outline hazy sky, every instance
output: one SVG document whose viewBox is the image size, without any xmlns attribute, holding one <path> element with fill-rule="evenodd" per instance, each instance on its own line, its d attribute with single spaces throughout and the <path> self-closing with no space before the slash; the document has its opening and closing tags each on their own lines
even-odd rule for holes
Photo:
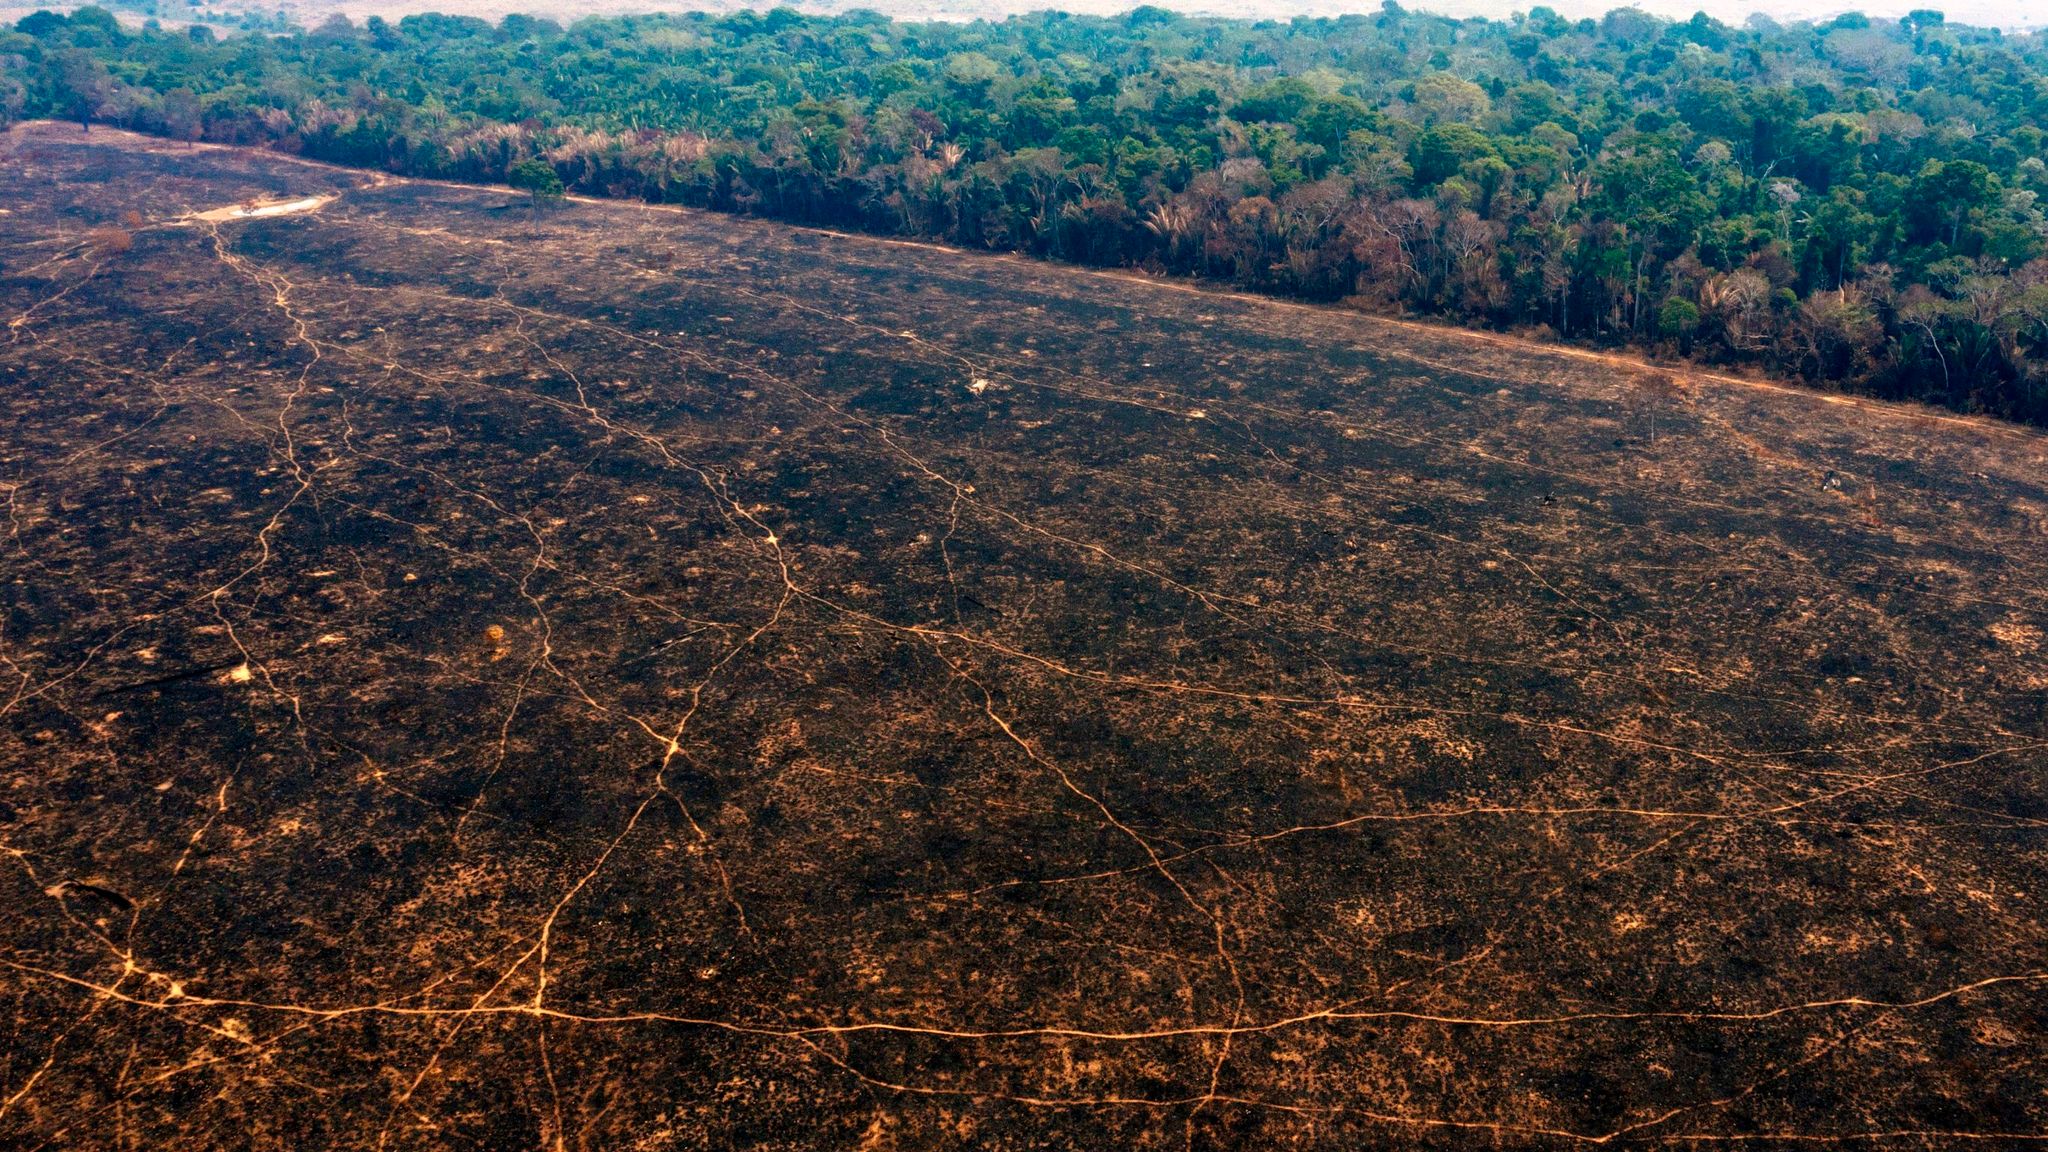
<svg viewBox="0 0 2048 1152">
<path fill-rule="evenodd" d="M 1700 10 L 1736 26 L 1757 13 L 1780 19 L 1823 19 L 1849 11 L 1894 18 L 1916 9 L 1937 9 L 1956 22 L 2013 29 L 2048 26 L 2048 0 L 1689 0 L 1635 0 L 1632 5 L 1662 16 L 1683 19 Z M 1124 11 L 1146 0 L 812 0 L 820 5 L 835 8 L 866 6 L 893 13 L 916 14 L 921 10 L 999 18 L 1002 14 L 1057 7 L 1077 13 L 1104 14 Z M 1295 15 L 1331 16 L 1351 12 L 1377 12 L 1381 0 L 1148 0 L 1160 6 L 1197 14 L 1282 19 Z M 1543 4 L 1573 18 L 1601 15 L 1612 8 L 1631 6 L 1627 0 L 1400 0 L 1404 7 L 1456 16 L 1504 17 Z M 774 0 L 709 0 L 714 6 L 766 4 Z M 687 6 L 691 0 L 656 0 L 662 7 Z M 804 0 L 783 0 L 805 6 Z M 599 0 L 615 4 L 626 0 Z"/>
<path fill-rule="evenodd" d="M 1757 13 L 1783 20 L 1829 18 L 1851 10 L 1893 19 L 1915 9 L 1939 9 L 1955 22 L 2014 29 L 2048 27 L 2048 0 L 1711 0 L 1598 0 L 1400 0 L 1404 7 L 1456 16 L 1504 17 L 1543 4 L 1573 18 L 1601 15 L 1613 8 L 1633 6 L 1665 17 L 1683 19 L 1700 10 L 1736 26 Z M 1291 15 L 1331 16 L 1349 12 L 1377 12 L 1381 0 L 1148 0 L 1160 6 L 1191 13 L 1283 19 Z M 1142 0 L 893 0 L 908 7 L 943 7 L 983 14 L 1053 7 L 1092 14 L 1122 11 L 1137 5 Z M 825 0 L 835 7 L 864 3 L 888 12 L 892 0 Z"/>
<path fill-rule="evenodd" d="M 1009 14 L 1051 8 L 1092 15 L 1120 13 L 1145 2 L 1194 14 L 1283 19 L 1296 15 L 1326 16 L 1379 10 L 1381 0 L 212 0 L 212 6 L 224 10 L 282 8 L 302 24 L 313 25 L 336 10 L 360 19 L 373 13 L 393 19 L 411 12 L 437 11 L 495 18 L 511 11 L 570 18 L 591 13 L 700 10 L 729 11 L 743 7 L 766 8 L 782 2 L 810 11 L 839 11 L 855 7 L 868 7 L 900 18 L 999 19 Z M 1937 8 L 1955 22 L 2017 30 L 2048 26 L 2048 0 L 1634 0 L 1633 6 L 1667 17 L 1683 19 L 1700 10 L 1736 26 L 1756 13 L 1780 19 L 1824 19 L 1852 9 L 1873 16 L 1896 17 L 1914 9 Z M 1613 8 L 1627 6 L 1624 0 L 1399 0 L 1405 7 L 1457 16 L 1505 17 L 1543 3 L 1572 18 L 1600 15 Z M 78 0 L 0 0 L 0 20 L 10 21 L 39 6 L 72 8 Z"/>
<path fill-rule="evenodd" d="M 1780 19 L 1823 19 L 1851 11 L 1893 19 L 1915 9 L 1937 9 L 1959 23 L 2015 29 L 2048 27 L 2048 0 L 1632 0 L 1551 0 L 1399 0 L 1405 7 L 1455 16 L 1505 17 L 1543 3 L 1572 18 L 1601 15 L 1613 8 L 1632 6 L 1666 17 L 1683 19 L 1700 10 L 1736 26 L 1758 13 Z M 1116 14 L 1147 2 L 1189 13 L 1223 16 L 1284 19 L 1296 15 L 1328 16 L 1380 10 L 1381 0 L 636 0 L 552 0 L 555 5 L 658 9 L 766 7 L 785 2 L 801 8 L 836 10 L 862 6 L 909 18 L 924 16 L 1000 18 L 1007 14 L 1051 8 L 1092 15 Z M 363 3 L 367 0 L 297 0 L 313 5 Z M 520 0 L 466 0 L 471 4 L 516 5 Z M 531 5 L 546 7 L 550 0 L 527 0 Z"/>
<path fill-rule="evenodd" d="M 1909 11 L 1929 8 L 1942 11 L 1954 22 L 2009 28 L 2030 28 L 2048 25 L 2048 0 L 1864 0 L 1670 0 L 1635 0 L 1634 6 L 1666 17 L 1685 18 L 1700 10 L 1734 25 L 1759 12 L 1779 19 L 1829 17 L 1848 11 L 1859 11 L 1872 16 L 1898 17 Z M 1516 11 L 1525 11 L 1543 1 L 1511 2 L 1507 0 L 1416 0 L 1403 6 L 1454 15 L 1504 16 Z M 1548 6 L 1571 17 L 1596 16 L 1625 4 L 1595 0 L 1547 0 Z M 1353 10 L 1378 6 L 1356 3 L 1341 6 Z M 1187 0 L 1185 7 L 1197 7 L 1200 0 Z"/>
</svg>

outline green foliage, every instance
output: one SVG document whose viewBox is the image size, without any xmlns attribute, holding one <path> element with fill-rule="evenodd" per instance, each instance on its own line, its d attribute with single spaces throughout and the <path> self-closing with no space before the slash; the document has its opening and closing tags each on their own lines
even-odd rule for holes
<svg viewBox="0 0 2048 1152">
<path fill-rule="evenodd" d="M 1319 99 L 1314 86 L 1297 77 L 1280 77 L 1252 89 L 1232 108 L 1232 115 L 1242 121 L 1292 122 Z"/>
<path fill-rule="evenodd" d="M 1498 159 L 1498 151 L 1489 137 L 1483 132 L 1464 124 L 1446 124 L 1429 128 L 1418 135 L 1410 148 L 1409 159 L 1415 183 L 1421 187 L 1430 187 L 1456 173 L 1468 162 L 1485 158 Z"/>
<path fill-rule="evenodd" d="M 513 188 L 527 192 L 537 200 L 559 197 L 565 193 L 565 186 L 552 166 L 540 160 L 529 158 L 516 163 L 508 170 L 506 182 Z"/>
<path fill-rule="evenodd" d="M 1697 306 L 1682 297 L 1671 297 L 1664 302 L 1658 313 L 1660 331 L 1665 337 L 1676 338 L 1689 335 L 1699 326 L 1700 314 Z"/>
<path fill-rule="evenodd" d="M 1675 24 L 1630 8 L 1576 23 L 1543 6 L 1508 21 L 1450 20 L 1387 3 L 1373 16 L 1262 22 L 1187 17 L 1153 6 L 1105 19 L 1034 13 L 998 23 L 901 23 L 859 10 L 828 18 L 787 9 L 583 19 L 567 29 L 547 19 L 419 15 L 268 35 L 121 28 L 105 8 L 33 13 L 0 34 L 0 125 L 29 115 L 106 122 L 173 137 L 282 147 L 325 160 L 438 178 L 511 183 L 539 202 L 561 194 L 624 195 L 1091 262 L 1228 278 L 1258 290 L 1422 312 L 1612 344 L 1676 339 L 1694 354 L 2048 422 L 2048 132 L 2048 40 L 1948 24 L 1938 12 L 1732 28 L 1702 15 Z"/>
</svg>

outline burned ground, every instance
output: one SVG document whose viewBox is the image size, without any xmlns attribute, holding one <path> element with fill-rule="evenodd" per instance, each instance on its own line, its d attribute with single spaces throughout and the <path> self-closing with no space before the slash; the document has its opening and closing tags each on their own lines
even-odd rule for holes
<svg viewBox="0 0 2048 1152">
<path fill-rule="evenodd" d="M 2012 429 L 1122 277 L 629 205 L 568 204 L 535 219 L 512 197 L 39 125 L 0 144 L 0 478 L 6 497 L 0 746 L 0 1143 L 22 1148 L 1571 1148 L 1585 1143 L 1998 1147 L 2048 1134 L 2048 930 L 2041 927 L 2048 800 L 2048 440 Z M 221 208 L 332 196 L 307 210 L 222 219 Z"/>
</svg>

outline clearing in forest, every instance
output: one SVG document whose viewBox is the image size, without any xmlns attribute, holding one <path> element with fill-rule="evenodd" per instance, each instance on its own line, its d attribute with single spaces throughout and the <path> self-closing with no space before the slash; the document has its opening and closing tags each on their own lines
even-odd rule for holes
<svg viewBox="0 0 2048 1152">
<path fill-rule="evenodd" d="M 568 204 L 534 218 L 522 198 L 43 125 L 18 131 L 0 175 L 0 386 L 5 392 L 0 731 L 0 1143 L 18 1147 L 343 1148 L 1443 1148 L 1839 1141 L 1910 1147 L 2048 1133 L 2043 829 L 2048 827 L 2048 440 L 2016 429 L 1685 375 L 1125 277 L 621 204 Z M 220 205 L 318 201 L 319 211 L 206 219 Z M 88 238 L 133 211 L 124 251 Z"/>
</svg>

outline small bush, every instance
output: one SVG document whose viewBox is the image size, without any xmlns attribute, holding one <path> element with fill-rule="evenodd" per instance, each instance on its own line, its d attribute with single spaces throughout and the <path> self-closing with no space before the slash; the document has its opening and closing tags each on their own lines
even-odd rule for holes
<svg viewBox="0 0 2048 1152">
<path fill-rule="evenodd" d="M 109 225 L 93 229 L 88 235 L 88 242 L 99 255 L 104 256 L 118 255 L 129 251 L 133 245 L 133 234 L 125 229 Z"/>
</svg>

